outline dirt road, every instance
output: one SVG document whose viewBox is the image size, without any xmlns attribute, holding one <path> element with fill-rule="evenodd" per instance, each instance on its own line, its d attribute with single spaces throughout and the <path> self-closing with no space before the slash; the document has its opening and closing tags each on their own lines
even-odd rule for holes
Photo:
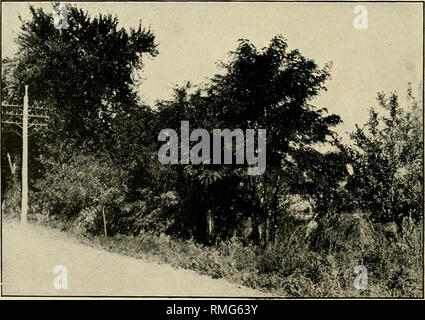
<svg viewBox="0 0 425 320">
<path fill-rule="evenodd" d="M 144 261 L 120 255 L 89 247 L 80 243 L 64 233 L 30 225 L 23 227 L 16 223 L 3 223 L 3 295 L 62 295 L 85 296 L 203 296 L 226 297 L 244 297 L 265 296 L 265 294 L 251 289 L 228 283 L 222 279 L 213 279 L 188 270 L 175 269 L 167 265 Z M 64 266 L 66 270 L 61 267 L 54 273 L 54 267 L 59 266 Z M 66 283 L 67 289 L 59 288 Z"/>
</svg>

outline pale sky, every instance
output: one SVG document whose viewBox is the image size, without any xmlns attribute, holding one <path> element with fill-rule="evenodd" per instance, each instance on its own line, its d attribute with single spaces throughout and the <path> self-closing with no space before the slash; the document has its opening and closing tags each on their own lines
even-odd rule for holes
<svg viewBox="0 0 425 320">
<path fill-rule="evenodd" d="M 396 91 L 404 98 L 408 82 L 412 82 L 415 89 L 422 81 L 422 50 L 423 46 L 422 3 L 364 3 L 368 11 L 368 30 L 358 30 L 353 27 L 354 7 L 362 3 L 166 3 L 142 3 L 114 2 L 84 3 L 80 2 L 76 4 L 93 15 L 99 12 L 116 14 L 122 27 L 136 26 L 141 18 L 142 25 L 151 27 L 159 44 L 159 55 L 153 59 L 145 59 L 143 75 L 144 80 L 139 90 L 142 99 L 152 105 L 156 99 L 169 99 L 174 84 L 182 84 L 187 81 L 197 84 L 218 72 L 216 62 L 228 59 L 228 52 L 236 48 L 238 39 L 247 38 L 258 48 L 265 47 L 273 36 L 281 34 L 286 38 L 290 49 L 299 49 L 303 55 L 314 60 L 321 66 L 328 62 L 333 62 L 332 79 L 326 83 L 328 90 L 315 100 L 314 105 L 328 108 L 329 112 L 340 115 L 344 123 L 337 130 L 340 134 L 354 129 L 355 123 L 364 123 L 368 116 L 368 107 L 376 105 L 376 94 L 380 91 Z M 11 55 L 16 48 L 13 39 L 19 29 L 18 15 L 29 17 L 27 3 L 8 3 L 2 3 L 2 57 Z M 40 6 L 52 12 L 50 3 L 30 3 L 36 6 Z"/>
</svg>

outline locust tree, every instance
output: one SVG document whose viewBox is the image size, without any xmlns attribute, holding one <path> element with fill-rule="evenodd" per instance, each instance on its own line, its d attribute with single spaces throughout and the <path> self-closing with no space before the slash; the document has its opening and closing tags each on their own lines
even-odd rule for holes
<svg viewBox="0 0 425 320">
<path fill-rule="evenodd" d="M 191 208 L 191 202 L 185 201 L 190 209 L 182 212 L 181 217 L 193 224 L 193 212 L 196 212 L 197 230 L 206 235 L 208 228 L 208 217 L 213 216 L 217 232 L 228 230 L 221 234 L 230 234 L 248 218 L 252 222 L 254 242 L 259 242 L 258 228 L 262 224 L 267 235 L 261 239 L 265 242 L 273 240 L 279 217 L 285 213 L 285 199 L 292 193 L 302 192 L 305 197 L 320 194 L 319 188 L 315 188 L 308 173 L 317 168 L 314 178 L 318 181 L 321 175 L 322 190 L 342 179 L 341 170 L 335 172 L 335 179 L 326 179 L 320 170 L 329 167 L 329 161 L 333 161 L 333 157 L 324 157 L 314 152 L 316 143 L 333 144 L 337 135 L 331 129 L 340 123 L 339 116 L 327 113 L 325 108 L 315 107 L 311 101 L 325 89 L 325 81 L 330 77 L 330 65 L 325 65 L 322 69 L 311 59 L 305 57 L 297 50 L 290 50 L 283 36 L 275 36 L 266 47 L 260 50 L 247 40 L 240 40 L 236 50 L 231 52 L 229 61 L 220 63 L 221 72 L 198 88 L 182 87 L 177 91 L 174 99 L 161 103 L 159 107 L 161 119 L 165 120 L 163 128 L 172 128 L 178 130 L 181 120 L 189 120 L 192 127 L 206 128 L 211 133 L 213 129 L 255 129 L 266 129 L 267 159 L 266 171 L 261 175 L 255 176 L 246 175 L 247 164 L 231 165 L 192 165 L 174 166 L 182 182 L 176 189 L 186 195 L 184 199 L 191 199 L 190 193 L 202 204 Z M 307 156 L 312 161 L 302 161 Z M 300 174 L 294 175 L 294 170 Z"/>
</svg>

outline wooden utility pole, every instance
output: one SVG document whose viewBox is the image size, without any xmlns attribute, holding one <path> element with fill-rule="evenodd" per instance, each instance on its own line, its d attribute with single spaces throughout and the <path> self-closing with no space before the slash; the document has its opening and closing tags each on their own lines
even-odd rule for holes
<svg viewBox="0 0 425 320">
<path fill-rule="evenodd" d="M 25 85 L 25 92 L 23 108 L 23 112 L 22 119 L 23 119 L 22 126 L 22 183 L 21 212 L 21 223 L 26 224 L 27 222 L 28 198 L 28 85 Z"/>
<path fill-rule="evenodd" d="M 1 127 L 2 121 L 2 107 L 0 103 L 0 202 L 1 206 L 0 217 L 0 232 L 2 235 L 3 215 L 3 211 L 4 205 L 1 188 L 2 184 L 1 183 L 1 152 L 2 140 L 1 142 L 2 125 Z M 2 282 L 2 277 L 0 274 L 0 282 Z"/>
<path fill-rule="evenodd" d="M 41 123 L 37 121 L 50 119 L 47 115 L 29 114 L 28 85 L 25 85 L 25 92 L 23 106 L 8 104 L 2 104 L 1 115 L 2 116 L 1 123 L 6 124 L 15 125 L 22 128 L 22 162 L 21 201 L 21 223 L 27 224 L 28 204 L 28 132 L 29 127 L 43 127 L 47 126 L 47 123 Z M 51 110 L 47 108 L 33 107 L 31 109 L 43 112 Z M 8 112 L 4 112 L 3 109 L 12 110 Z M 29 121 L 30 118 L 34 120 L 30 124 Z M 22 116 L 22 123 L 19 121 Z M 5 121 L 3 119 L 5 115 Z"/>
</svg>

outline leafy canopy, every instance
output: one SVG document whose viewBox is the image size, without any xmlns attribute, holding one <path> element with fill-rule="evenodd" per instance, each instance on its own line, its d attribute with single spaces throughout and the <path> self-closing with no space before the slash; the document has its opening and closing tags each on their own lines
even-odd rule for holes
<svg viewBox="0 0 425 320">
<path fill-rule="evenodd" d="M 4 100 L 21 103 L 24 85 L 29 85 L 30 101 L 39 101 L 54 110 L 54 120 L 51 125 L 57 135 L 63 137 L 78 137 L 81 141 L 89 139 L 96 141 L 103 135 L 111 134 L 111 123 L 117 117 L 128 117 L 138 101 L 134 88 L 138 83 L 135 79 L 136 72 L 143 67 L 142 55 L 156 56 L 158 52 L 154 41 L 155 37 L 151 30 L 143 28 L 140 22 L 137 28 L 126 29 L 118 27 L 118 18 L 111 15 L 100 14 L 93 18 L 81 9 L 67 5 L 69 27 L 61 32 L 54 27 L 52 13 L 47 13 L 40 8 L 29 7 L 32 18 L 26 21 L 21 19 L 21 30 L 16 39 L 18 49 L 16 57 L 6 61 L 7 74 Z"/>
</svg>

